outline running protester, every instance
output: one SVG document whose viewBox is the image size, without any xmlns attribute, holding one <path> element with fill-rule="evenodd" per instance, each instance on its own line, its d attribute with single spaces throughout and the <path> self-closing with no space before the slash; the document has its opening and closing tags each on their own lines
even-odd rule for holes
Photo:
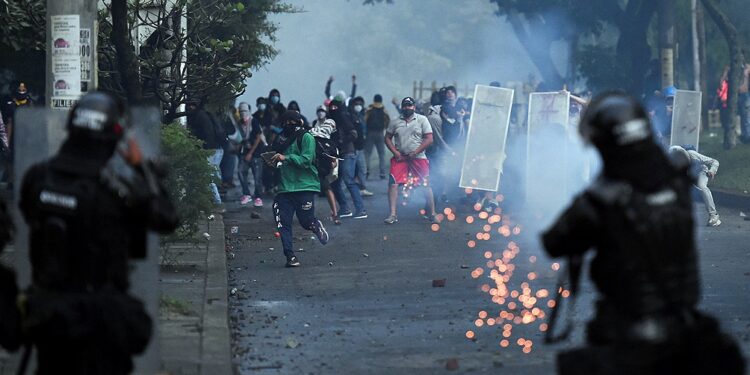
<svg viewBox="0 0 750 375">
<path fill-rule="evenodd" d="M 316 218 L 314 209 L 315 195 L 321 190 L 316 165 L 316 143 L 314 137 L 304 129 L 303 121 L 301 115 L 295 111 L 286 111 L 281 117 L 280 123 L 283 129 L 280 138 L 280 151 L 271 158 L 269 165 L 280 168 L 279 192 L 276 196 L 273 205 L 274 212 L 283 247 L 287 267 L 298 267 L 300 264 L 293 250 L 293 238 L 292 227 L 295 213 L 302 227 L 313 232 L 324 246 L 328 242 L 329 236 L 321 221 Z"/>
<path fill-rule="evenodd" d="M 432 189 L 429 185 L 429 162 L 424 151 L 432 144 L 433 140 L 432 128 L 428 120 L 425 116 L 415 113 L 416 104 L 413 98 L 407 97 L 401 101 L 401 116 L 390 123 L 386 131 L 385 144 L 392 153 L 388 193 L 390 210 L 390 214 L 384 221 L 388 224 L 392 224 L 398 221 L 396 209 L 399 185 L 409 188 L 423 185 L 425 189 L 426 206 L 429 211 L 429 218 L 434 221 L 435 217 L 435 207 Z"/>
</svg>

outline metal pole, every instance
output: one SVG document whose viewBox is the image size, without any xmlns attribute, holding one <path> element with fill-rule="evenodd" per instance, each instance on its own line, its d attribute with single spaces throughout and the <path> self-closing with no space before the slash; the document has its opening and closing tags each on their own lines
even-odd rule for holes
<svg viewBox="0 0 750 375">
<path fill-rule="evenodd" d="M 97 64 L 96 56 L 97 46 L 97 0 L 71 0 L 67 1 L 47 0 L 47 37 L 45 106 L 53 109 L 68 110 L 78 99 L 82 94 L 96 88 Z"/>
</svg>

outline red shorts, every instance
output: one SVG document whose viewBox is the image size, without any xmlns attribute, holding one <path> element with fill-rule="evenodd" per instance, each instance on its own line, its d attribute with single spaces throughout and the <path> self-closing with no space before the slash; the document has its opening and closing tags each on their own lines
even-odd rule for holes
<svg viewBox="0 0 750 375">
<path fill-rule="evenodd" d="M 409 183 L 409 179 L 413 177 L 412 184 L 427 184 L 429 180 L 429 163 L 428 159 L 403 159 L 399 162 L 395 157 L 391 159 L 390 173 L 391 179 L 391 184 L 405 184 Z"/>
</svg>

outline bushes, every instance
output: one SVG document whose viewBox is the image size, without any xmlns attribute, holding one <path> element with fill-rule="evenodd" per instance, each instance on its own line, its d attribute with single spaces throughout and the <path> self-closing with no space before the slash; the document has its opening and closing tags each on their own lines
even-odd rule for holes
<svg viewBox="0 0 750 375">
<path fill-rule="evenodd" d="M 187 238 L 192 236 L 198 229 L 199 222 L 211 211 L 213 204 L 212 194 L 209 185 L 212 180 L 212 169 L 207 161 L 210 151 L 202 149 L 200 140 L 191 135 L 187 129 L 177 122 L 162 126 L 161 133 L 162 154 L 168 171 L 167 188 L 175 204 L 181 223 L 176 232 L 165 240 L 167 241 Z"/>
</svg>

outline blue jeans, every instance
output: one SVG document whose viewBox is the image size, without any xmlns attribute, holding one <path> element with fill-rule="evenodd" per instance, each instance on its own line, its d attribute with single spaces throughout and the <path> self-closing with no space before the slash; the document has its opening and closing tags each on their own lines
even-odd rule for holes
<svg viewBox="0 0 750 375">
<path fill-rule="evenodd" d="M 213 154 L 208 157 L 208 161 L 214 170 L 214 173 L 217 179 L 217 181 L 221 181 L 221 175 L 219 166 L 221 162 L 224 153 L 224 149 L 218 148 L 220 149 L 215 149 Z M 210 186 L 214 197 L 214 201 L 217 205 L 222 203 L 221 198 L 219 194 L 218 189 L 215 183 L 211 181 Z"/>
<path fill-rule="evenodd" d="M 339 179 L 333 184 L 344 184 L 347 188 L 352 198 L 356 213 L 364 212 L 364 207 L 359 186 L 355 181 L 357 157 L 356 153 L 347 154 L 342 156 L 344 160 L 340 161 L 339 168 Z M 340 212 L 345 212 L 349 211 L 348 204 L 342 193 L 341 196 L 336 195 L 340 208 Z M 341 188 L 338 187 L 333 189 L 335 194 L 336 190 Z"/>
<path fill-rule="evenodd" d="M 746 143 L 750 142 L 750 94 L 746 93 L 741 93 L 743 94 L 739 94 L 738 103 L 738 107 L 740 119 L 740 137 L 742 142 Z"/>
<path fill-rule="evenodd" d="M 302 227 L 307 230 L 313 230 L 317 222 L 315 215 L 314 205 L 316 192 L 308 191 L 281 193 L 276 195 L 273 205 L 275 218 L 282 243 L 284 255 L 288 258 L 294 256 L 293 245 L 293 235 L 292 231 L 294 214 L 296 214 L 299 222 Z"/>
<path fill-rule="evenodd" d="M 365 190 L 367 189 L 366 184 L 366 179 L 367 179 L 366 175 L 367 171 L 365 158 L 365 154 L 364 150 L 356 150 L 356 162 L 355 175 L 359 182 L 360 189 Z"/>
<path fill-rule="evenodd" d="M 239 179 L 242 189 L 243 195 L 250 195 L 248 172 L 252 171 L 254 186 L 254 191 L 253 198 L 260 198 L 262 194 L 262 180 L 263 160 L 259 157 L 253 157 L 251 161 L 247 161 L 240 155 L 240 160 L 238 174 Z"/>
</svg>

